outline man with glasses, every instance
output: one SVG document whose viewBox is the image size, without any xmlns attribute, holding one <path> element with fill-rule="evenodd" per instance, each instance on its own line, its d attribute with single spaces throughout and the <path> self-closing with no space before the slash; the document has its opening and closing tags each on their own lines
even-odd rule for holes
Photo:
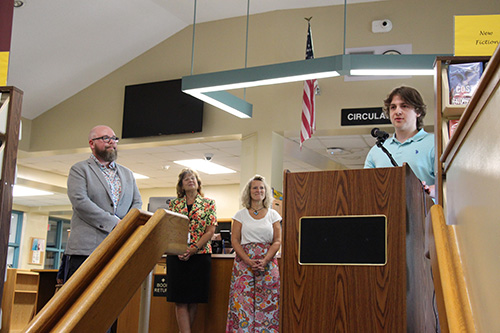
<svg viewBox="0 0 500 333">
<path fill-rule="evenodd" d="M 67 243 L 65 254 L 69 256 L 68 279 L 98 246 L 128 212 L 132 208 L 142 208 L 142 202 L 141 197 L 132 172 L 127 168 L 116 163 L 118 138 L 109 126 L 100 125 L 93 128 L 89 134 L 88 141 L 92 153 L 87 160 L 79 162 L 72 166 L 68 177 L 67 192 L 73 208 L 73 213 L 71 221 L 71 233 Z"/>
</svg>

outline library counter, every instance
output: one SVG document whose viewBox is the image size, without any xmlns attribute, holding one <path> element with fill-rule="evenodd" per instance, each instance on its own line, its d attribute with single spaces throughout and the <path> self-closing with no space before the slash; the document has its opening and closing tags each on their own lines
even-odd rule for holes
<svg viewBox="0 0 500 333">
<path fill-rule="evenodd" d="M 235 253 L 231 254 L 212 254 L 212 262 L 209 303 L 207 304 L 199 304 L 198 308 L 198 312 L 193 329 L 194 332 L 224 332 L 225 330 L 231 274 Z M 149 332 L 178 332 L 177 324 L 175 314 L 175 305 L 166 301 L 166 297 L 162 296 L 151 296 Z M 119 333 L 136 333 L 138 328 L 140 301 L 140 289 L 139 289 L 119 316 L 117 331 Z M 165 258 L 162 258 L 154 270 L 154 275 L 159 274 L 165 274 L 166 268 Z M 282 259 L 278 258 L 280 266 Z"/>
</svg>

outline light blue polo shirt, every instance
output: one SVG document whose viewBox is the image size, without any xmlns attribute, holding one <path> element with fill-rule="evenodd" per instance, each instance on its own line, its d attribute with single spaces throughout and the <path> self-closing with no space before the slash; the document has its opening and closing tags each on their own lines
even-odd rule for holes
<svg viewBox="0 0 500 333">
<path fill-rule="evenodd" d="M 425 181 L 427 185 L 433 185 L 435 181 L 434 160 L 435 162 L 434 135 L 427 133 L 422 129 L 415 135 L 402 143 L 397 140 L 394 135 L 385 141 L 384 146 L 390 153 L 400 167 L 405 161 L 415 174 L 421 181 Z M 375 145 L 370 150 L 365 161 L 365 168 L 391 167 L 393 166 L 388 156 L 380 148 Z"/>
</svg>

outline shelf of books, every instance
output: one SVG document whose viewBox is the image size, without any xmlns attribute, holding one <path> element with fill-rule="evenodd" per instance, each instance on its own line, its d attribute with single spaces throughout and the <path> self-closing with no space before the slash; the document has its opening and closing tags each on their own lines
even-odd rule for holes
<svg viewBox="0 0 500 333">
<path fill-rule="evenodd" d="M 435 82 L 436 104 L 435 132 L 436 144 L 436 203 L 440 204 L 444 206 L 444 187 L 445 177 L 442 164 L 440 160 L 442 154 L 459 124 L 460 118 L 479 83 L 480 78 L 489 58 L 490 57 L 437 57 L 435 65 Z"/>
</svg>

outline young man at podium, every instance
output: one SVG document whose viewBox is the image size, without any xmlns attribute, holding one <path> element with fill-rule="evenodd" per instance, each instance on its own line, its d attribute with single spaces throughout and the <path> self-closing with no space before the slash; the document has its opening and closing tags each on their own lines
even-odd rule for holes
<svg viewBox="0 0 500 333">
<path fill-rule="evenodd" d="M 427 193 L 434 197 L 435 195 L 435 180 L 434 163 L 435 159 L 434 140 L 434 135 L 424 131 L 423 126 L 423 120 L 426 114 L 426 106 L 420 93 L 415 89 L 411 87 L 402 86 L 394 89 L 384 101 L 384 111 L 389 118 L 395 130 L 394 135 L 383 142 L 382 147 L 377 146 L 373 146 L 367 156 L 364 168 L 392 167 L 391 157 L 400 167 L 403 163 L 407 163 L 415 174 L 422 182 Z M 372 133 L 375 137 L 377 133 Z"/>
</svg>

